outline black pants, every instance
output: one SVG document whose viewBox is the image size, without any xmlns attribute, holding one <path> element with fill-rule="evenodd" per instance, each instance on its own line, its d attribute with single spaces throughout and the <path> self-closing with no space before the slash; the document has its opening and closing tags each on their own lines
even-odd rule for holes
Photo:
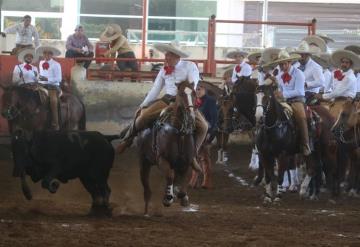
<svg viewBox="0 0 360 247">
<path fill-rule="evenodd" d="M 67 58 L 83 57 L 87 57 L 91 58 L 94 57 L 94 53 L 92 52 L 90 52 L 86 55 L 73 50 L 67 50 L 65 56 Z M 85 69 L 87 69 L 92 61 L 91 60 L 87 60 L 81 61 L 82 60 L 77 60 L 77 62 L 84 62 L 84 65 L 83 65 Z"/>
<path fill-rule="evenodd" d="M 125 71 L 129 69 L 132 71 L 138 71 L 138 67 L 136 61 L 117 61 L 117 64 L 120 71 Z M 118 54 L 117 58 L 135 58 L 135 56 L 134 52 L 130 51 L 132 52 L 121 53 L 123 54 Z"/>
</svg>

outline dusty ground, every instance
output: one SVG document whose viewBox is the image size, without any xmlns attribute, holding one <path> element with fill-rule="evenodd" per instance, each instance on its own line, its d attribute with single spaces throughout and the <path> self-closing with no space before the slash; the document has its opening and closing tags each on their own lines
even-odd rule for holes
<svg viewBox="0 0 360 247">
<path fill-rule="evenodd" d="M 0 246 L 168 246 L 360 246 L 360 199 L 344 198 L 336 204 L 328 203 L 328 195 L 323 193 L 320 202 L 301 201 L 296 194 L 286 194 L 281 205 L 264 207 L 261 200 L 262 189 L 242 185 L 234 177 L 228 176 L 230 172 L 250 182 L 253 175 L 247 168 L 250 152 L 250 146 L 232 145 L 230 153 L 230 166 L 226 167 L 218 165 L 214 166 L 214 189 L 209 191 L 203 190 L 190 190 L 190 202 L 199 206 L 199 212 L 184 212 L 176 202 L 171 208 L 163 208 L 160 202 L 162 188 L 159 172 L 154 168 L 152 187 L 155 193 L 151 210 L 152 217 L 142 217 L 143 206 L 142 191 L 139 179 L 136 152 L 132 150 L 117 159 L 111 174 L 110 185 L 113 192 L 111 198 L 114 209 L 114 218 L 97 219 L 86 216 L 90 205 L 90 198 L 78 181 L 73 181 L 60 187 L 60 191 L 54 195 L 42 190 L 38 184 L 32 186 L 34 198 L 31 202 L 25 200 L 20 190 L 19 181 L 11 176 L 12 163 L 5 151 L 0 153 L 2 158 L 0 165 Z"/>
</svg>

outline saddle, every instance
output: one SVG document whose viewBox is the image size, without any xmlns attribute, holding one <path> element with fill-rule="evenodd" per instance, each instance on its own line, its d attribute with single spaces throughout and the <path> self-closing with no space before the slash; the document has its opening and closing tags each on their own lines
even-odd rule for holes
<svg viewBox="0 0 360 247">
<path fill-rule="evenodd" d="M 280 102 L 280 103 L 284 109 L 284 112 L 288 120 L 292 118 L 291 117 L 293 116 L 293 111 L 291 107 L 288 103 L 284 102 Z"/>
</svg>

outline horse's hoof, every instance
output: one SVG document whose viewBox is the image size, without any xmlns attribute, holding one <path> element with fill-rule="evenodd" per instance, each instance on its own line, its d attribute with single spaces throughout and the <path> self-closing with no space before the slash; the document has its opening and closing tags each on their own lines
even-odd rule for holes
<svg viewBox="0 0 360 247">
<path fill-rule="evenodd" d="M 88 215 L 88 216 L 95 217 L 112 217 L 112 208 L 108 206 L 102 205 L 92 205 L 92 206 Z"/>
<path fill-rule="evenodd" d="M 295 193 L 298 192 L 298 189 L 296 185 L 291 184 L 289 188 L 288 187 L 288 191 L 291 193 Z"/>
<path fill-rule="evenodd" d="M 268 205 L 272 203 L 272 198 L 268 196 L 265 196 L 263 202 L 264 205 Z"/>
<path fill-rule="evenodd" d="M 281 201 L 281 197 L 277 196 L 276 196 L 273 201 L 274 204 L 279 205 L 280 204 L 282 200 Z"/>
<path fill-rule="evenodd" d="M 314 194 L 310 196 L 310 200 L 313 201 L 319 201 L 319 197 L 316 195 Z"/>
<path fill-rule="evenodd" d="M 166 195 L 163 200 L 163 205 L 166 207 L 170 207 L 173 202 L 174 202 L 174 197 L 171 195 Z"/>
</svg>

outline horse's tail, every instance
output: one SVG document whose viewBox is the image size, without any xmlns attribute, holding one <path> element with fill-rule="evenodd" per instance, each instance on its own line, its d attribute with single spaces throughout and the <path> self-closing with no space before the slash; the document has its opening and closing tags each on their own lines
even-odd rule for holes
<svg viewBox="0 0 360 247">
<path fill-rule="evenodd" d="M 86 130 L 86 111 L 84 103 L 80 100 L 80 103 L 82 107 L 82 112 L 80 120 L 78 123 L 78 130 Z"/>
</svg>

